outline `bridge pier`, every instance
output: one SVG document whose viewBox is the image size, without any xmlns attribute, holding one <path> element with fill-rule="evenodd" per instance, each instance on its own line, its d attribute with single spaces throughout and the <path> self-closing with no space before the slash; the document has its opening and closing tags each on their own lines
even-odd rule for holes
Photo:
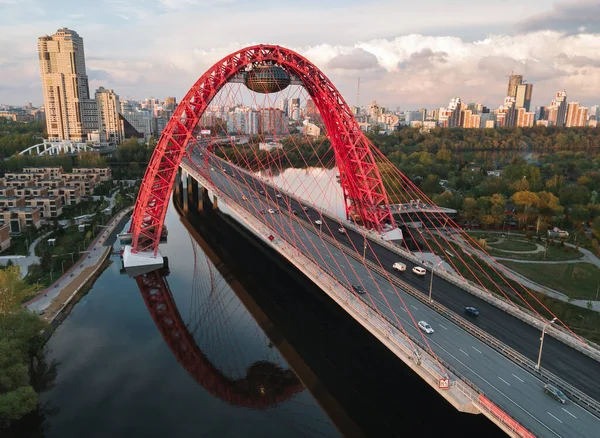
<svg viewBox="0 0 600 438">
<path fill-rule="evenodd" d="M 143 252 L 133 253 L 130 245 L 126 245 L 122 255 L 123 265 L 129 277 L 133 278 L 164 267 L 165 261 L 159 251 L 156 255 L 152 252 Z"/>
</svg>

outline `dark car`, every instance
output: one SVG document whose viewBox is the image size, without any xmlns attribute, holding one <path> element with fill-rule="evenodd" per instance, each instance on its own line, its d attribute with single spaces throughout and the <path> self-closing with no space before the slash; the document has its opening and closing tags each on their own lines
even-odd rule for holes
<svg viewBox="0 0 600 438">
<path fill-rule="evenodd" d="M 561 390 L 554 386 L 550 384 L 546 384 L 544 387 L 544 392 L 561 403 L 564 404 L 568 403 L 568 399 Z"/>
<path fill-rule="evenodd" d="M 364 288 L 360 285 L 356 284 L 352 284 L 352 288 L 359 294 L 365 294 L 365 292 Z"/>
<path fill-rule="evenodd" d="M 475 316 L 475 317 L 479 315 L 479 311 L 476 308 L 472 307 L 465 307 L 465 313 L 466 313 L 471 316 Z"/>
</svg>

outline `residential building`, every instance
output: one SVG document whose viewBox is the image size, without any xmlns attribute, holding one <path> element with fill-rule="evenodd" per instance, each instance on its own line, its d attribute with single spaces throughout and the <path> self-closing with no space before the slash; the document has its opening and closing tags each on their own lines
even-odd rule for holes
<svg viewBox="0 0 600 438">
<path fill-rule="evenodd" d="M 523 76 L 521 75 L 515 75 L 511 73 L 508 84 L 507 95 L 508 96 L 516 98 L 517 94 L 517 87 L 523 83 Z"/>
<path fill-rule="evenodd" d="M 16 195 L 14 187 L 4 186 L 0 186 L 0 197 L 13 197 Z"/>
<path fill-rule="evenodd" d="M 587 125 L 588 107 L 580 107 L 579 102 L 569 102 L 567 107 L 567 111 L 565 125 L 567 127 L 582 127 Z"/>
<path fill-rule="evenodd" d="M 565 126 L 566 117 L 567 113 L 567 94 L 565 89 L 556 93 L 555 99 L 551 103 L 549 111 L 547 120 L 549 121 L 549 125 L 552 125 L 561 127 Z"/>
<path fill-rule="evenodd" d="M 22 169 L 24 173 L 45 173 L 47 174 L 49 178 L 57 178 L 63 172 L 63 168 L 61 167 L 26 167 Z"/>
<path fill-rule="evenodd" d="M 9 248 L 11 244 L 10 233 L 10 225 L 8 224 L 3 224 L 1 225 L 0 226 L 0 252 L 4 251 Z"/>
<path fill-rule="evenodd" d="M 63 206 L 67 206 L 79 204 L 81 201 L 81 189 L 78 187 L 71 187 L 62 186 L 58 187 L 49 189 L 49 194 L 53 196 L 57 196 L 61 197 L 62 202 Z"/>
<path fill-rule="evenodd" d="M 515 99 L 515 108 L 524 108 L 528 113 L 530 109 L 532 94 L 533 84 L 526 84 L 522 83 L 522 84 L 517 85 Z"/>
<path fill-rule="evenodd" d="M 80 188 L 82 196 L 88 196 L 92 195 L 95 187 L 94 181 L 87 179 L 73 179 L 64 181 L 64 186 L 69 187 L 76 187 Z"/>
<path fill-rule="evenodd" d="M 7 179 L 6 180 L 4 185 L 11 187 L 17 188 L 20 187 L 26 187 L 33 186 L 34 182 L 31 180 L 8 179 Z"/>
<path fill-rule="evenodd" d="M 516 110 L 516 127 L 531 127 L 534 125 L 535 117 L 535 112 L 531 112 L 526 110 L 526 108 L 521 107 Z"/>
<path fill-rule="evenodd" d="M 101 144 L 120 144 L 123 140 L 123 127 L 119 117 L 120 105 L 119 96 L 113 90 L 100 87 L 95 91 L 95 97 L 97 108 L 98 122 L 98 130 Z"/>
<path fill-rule="evenodd" d="M 41 196 L 43 197 L 38 197 L 26 199 L 26 207 L 37 207 L 40 211 L 41 217 L 45 219 L 58 218 L 62 213 L 62 198 L 59 196 Z"/>
<path fill-rule="evenodd" d="M 318 137 L 321 133 L 321 129 L 316 125 L 312 123 L 308 122 L 307 122 L 303 124 L 302 131 L 303 134 L 309 137 Z"/>
<path fill-rule="evenodd" d="M 86 168 L 74 167 L 71 174 L 74 175 L 87 175 L 91 176 L 98 175 L 99 181 L 104 182 L 109 181 L 112 177 L 111 168 L 107 167 L 101 168 Z"/>
<path fill-rule="evenodd" d="M 300 112 L 300 99 L 298 98 L 292 98 L 289 105 L 288 115 L 291 120 L 299 120 L 301 119 Z"/>
<path fill-rule="evenodd" d="M 16 208 L 6 209 L 0 211 L 0 224 L 8 224 L 10 227 L 10 233 L 14 235 L 20 234 L 29 226 L 37 228 L 40 228 L 41 224 L 41 217 L 39 209 L 28 207 L 20 207 Z"/>
<path fill-rule="evenodd" d="M 27 172 L 9 172 L 4 174 L 6 179 L 13 180 L 26 180 L 33 181 L 41 178 L 45 178 L 47 175 L 46 173 L 38 172 L 39 173 Z"/>
<path fill-rule="evenodd" d="M 57 140 L 72 140 L 80 142 L 87 140 L 89 134 L 98 128 L 96 100 L 90 99 L 88 79 L 86 71 L 83 40 L 76 32 L 64 27 L 51 36 L 43 36 L 38 39 L 38 48 L 48 136 L 50 141 Z"/>
<path fill-rule="evenodd" d="M 283 111 L 277 108 L 262 108 L 259 110 L 260 118 L 260 127 L 261 133 L 271 135 L 275 135 L 284 134 L 287 130 L 288 121 Z"/>
<path fill-rule="evenodd" d="M 140 104 L 134 101 L 120 100 L 120 108 L 121 106 L 120 115 L 133 127 L 135 131 L 143 135 L 146 140 L 152 135 L 152 122 L 153 114 L 151 110 L 142 108 Z M 125 132 L 125 126 L 123 125 L 123 131 Z"/>
<path fill-rule="evenodd" d="M 22 196 L 13 196 L 9 197 L 0 197 L 0 209 L 14 208 L 19 207 L 23 207 L 26 205 L 25 202 L 25 198 Z"/>
<path fill-rule="evenodd" d="M 43 186 L 35 185 L 37 186 L 33 186 L 18 188 L 16 188 L 15 191 L 16 196 L 21 196 L 27 198 L 29 197 L 48 196 L 48 188 Z"/>
</svg>

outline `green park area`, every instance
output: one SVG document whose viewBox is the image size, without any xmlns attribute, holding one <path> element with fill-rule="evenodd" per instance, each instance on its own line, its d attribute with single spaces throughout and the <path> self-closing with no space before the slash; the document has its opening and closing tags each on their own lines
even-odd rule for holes
<svg viewBox="0 0 600 438">
<path fill-rule="evenodd" d="M 539 284 L 563 293 L 574 299 L 595 300 L 598 294 L 600 283 L 600 269 L 594 265 L 589 263 L 570 263 L 534 264 L 505 261 L 501 261 L 505 266 Z"/>
</svg>

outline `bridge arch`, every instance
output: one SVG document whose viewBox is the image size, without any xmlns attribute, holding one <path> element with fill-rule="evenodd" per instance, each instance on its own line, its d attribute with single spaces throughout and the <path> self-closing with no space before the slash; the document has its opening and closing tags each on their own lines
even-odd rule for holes
<svg viewBox="0 0 600 438">
<path fill-rule="evenodd" d="M 361 131 L 349 107 L 331 81 L 312 63 L 300 55 L 288 49 L 273 45 L 257 45 L 244 48 L 227 56 L 212 66 L 192 87 L 180 103 L 162 134 L 147 168 L 136 203 L 130 229 L 132 236 L 132 252 L 153 252 L 156 256 L 164 220 L 176 173 L 190 140 L 194 139 L 194 131 L 207 106 L 225 84 L 246 68 L 270 64 L 277 65 L 298 78 L 313 100 L 321 114 L 334 151 L 335 160 L 341 176 L 341 183 L 347 203 L 347 216 L 353 218 L 358 217 L 366 228 L 381 231 L 386 224 L 394 225 L 386 192 L 368 140 Z"/>
</svg>

